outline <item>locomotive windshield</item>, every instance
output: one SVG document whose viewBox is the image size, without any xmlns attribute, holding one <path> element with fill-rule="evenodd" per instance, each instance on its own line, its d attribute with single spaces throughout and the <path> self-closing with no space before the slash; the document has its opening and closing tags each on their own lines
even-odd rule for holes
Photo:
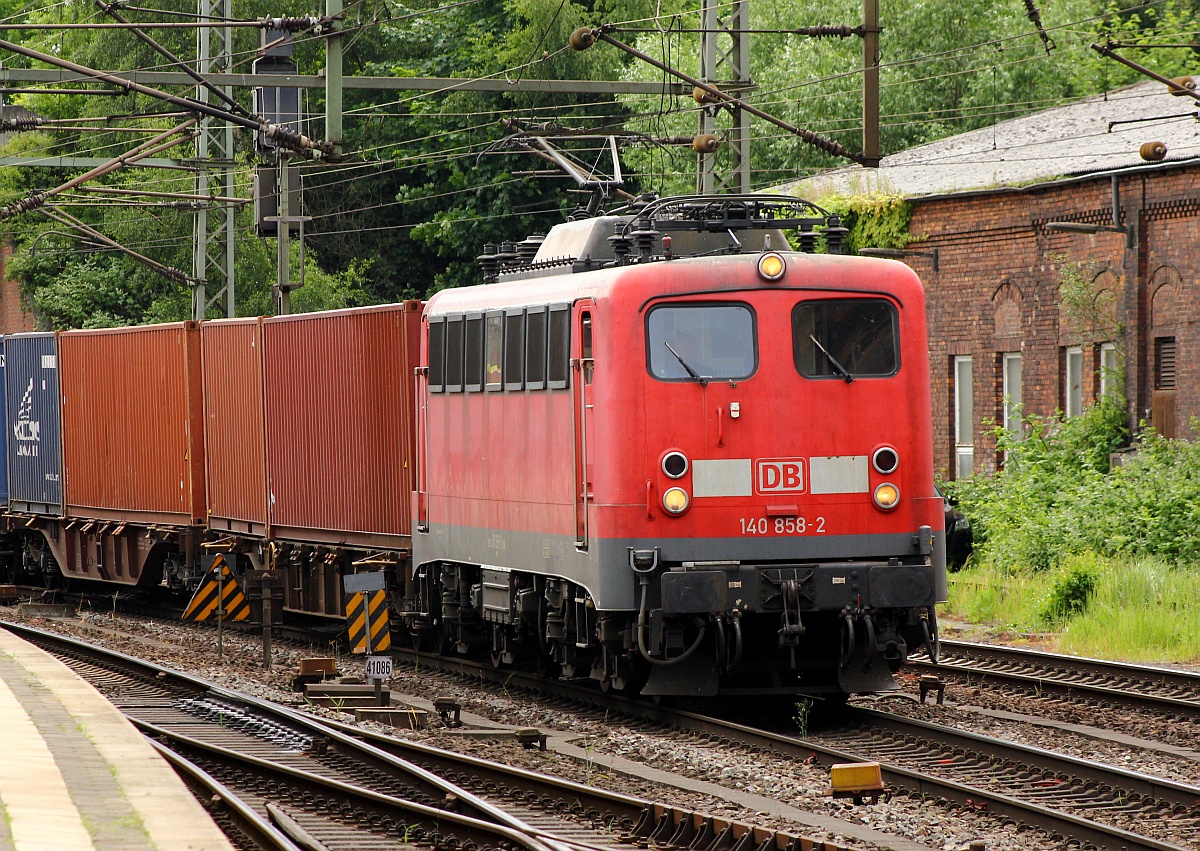
<svg viewBox="0 0 1200 851">
<path fill-rule="evenodd" d="M 652 375 L 661 380 L 740 380 L 754 374 L 757 364 L 756 327 L 754 314 L 746 304 L 698 304 L 690 303 L 657 306 L 651 310 L 647 319 L 648 367 Z"/>
<path fill-rule="evenodd" d="M 808 378 L 836 378 L 850 381 L 858 377 L 880 377 L 893 375 L 898 371 L 899 355 L 896 310 L 890 302 L 882 299 L 843 299 L 830 301 L 808 301 L 799 303 L 793 311 L 792 318 L 794 360 L 799 373 Z"/>
</svg>

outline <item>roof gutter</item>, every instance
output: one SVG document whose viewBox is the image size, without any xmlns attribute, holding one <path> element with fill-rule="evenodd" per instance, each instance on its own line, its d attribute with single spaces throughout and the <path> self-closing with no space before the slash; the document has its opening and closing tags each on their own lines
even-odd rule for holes
<svg viewBox="0 0 1200 851">
<path fill-rule="evenodd" d="M 913 204 L 934 201 L 970 197 L 981 197 L 1012 194 L 1024 194 L 1041 190 L 1075 184 L 1106 177 L 1119 177 L 1194 166 L 1200 166 L 1200 156 L 1191 158 L 1143 165 L 1138 165 L 1078 174 L 1019 187 L 1004 187 L 992 189 L 966 190 L 934 194 L 905 196 L 904 201 Z"/>
</svg>

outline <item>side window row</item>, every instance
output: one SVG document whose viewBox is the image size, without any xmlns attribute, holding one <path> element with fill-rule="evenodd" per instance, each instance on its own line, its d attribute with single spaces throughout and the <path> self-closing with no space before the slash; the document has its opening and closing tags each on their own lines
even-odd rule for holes
<svg viewBox="0 0 1200 851">
<path fill-rule="evenodd" d="M 473 392 L 480 391 L 565 389 L 569 382 L 569 349 L 570 305 L 560 304 L 482 313 L 471 313 L 432 317 L 429 321 L 429 388 L 431 392 Z"/>
</svg>

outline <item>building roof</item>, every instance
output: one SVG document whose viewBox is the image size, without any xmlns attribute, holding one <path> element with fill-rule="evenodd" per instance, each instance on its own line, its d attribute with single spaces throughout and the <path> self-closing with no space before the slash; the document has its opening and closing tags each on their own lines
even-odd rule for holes
<svg viewBox="0 0 1200 851">
<path fill-rule="evenodd" d="M 973 191 L 1042 182 L 1059 178 L 1143 165 L 1138 149 L 1145 142 L 1163 142 L 1167 148 L 1166 161 L 1190 160 L 1200 156 L 1200 104 L 1192 97 L 1171 95 L 1163 83 L 1148 81 L 885 156 L 876 170 L 855 165 L 828 171 L 788 186 L 787 192 L 816 200 L 831 194 L 895 193 L 908 197 Z"/>
</svg>

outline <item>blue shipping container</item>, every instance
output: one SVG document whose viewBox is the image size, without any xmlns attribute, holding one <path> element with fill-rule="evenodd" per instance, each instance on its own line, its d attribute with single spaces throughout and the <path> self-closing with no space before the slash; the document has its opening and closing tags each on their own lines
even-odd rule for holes
<svg viewBox="0 0 1200 851">
<path fill-rule="evenodd" d="M 5 364 L 4 381 L 7 416 L 7 459 L 11 511 L 57 515 L 62 513 L 63 496 L 60 391 L 56 336 L 52 333 L 11 334 L 4 339 Z"/>
</svg>

